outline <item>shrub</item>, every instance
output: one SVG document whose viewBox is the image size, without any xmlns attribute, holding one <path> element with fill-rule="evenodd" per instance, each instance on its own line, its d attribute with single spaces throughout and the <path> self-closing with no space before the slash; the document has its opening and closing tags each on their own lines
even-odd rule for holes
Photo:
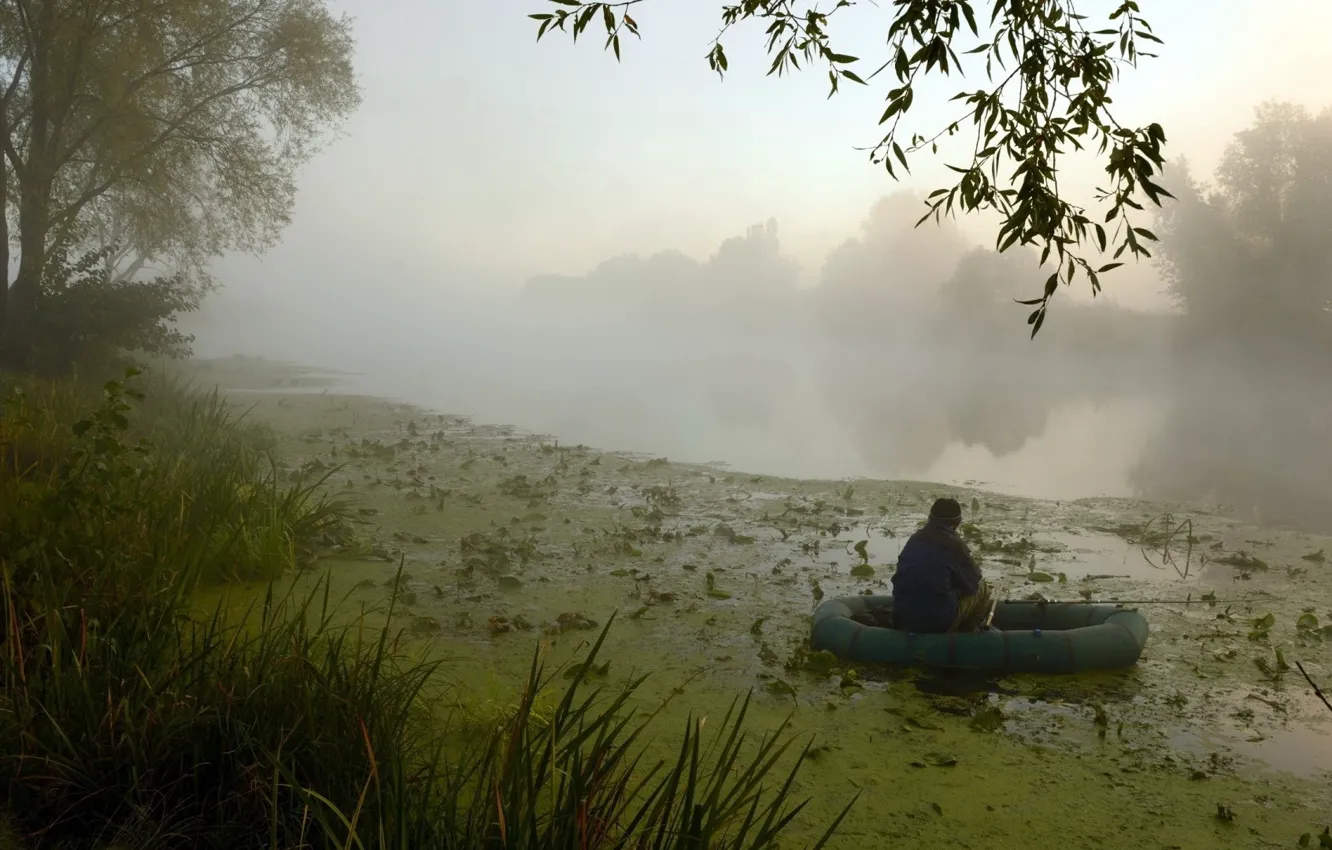
<svg viewBox="0 0 1332 850">
<path fill-rule="evenodd" d="M 144 395 L 117 380 L 103 385 L 101 405 L 91 406 L 87 394 L 66 383 L 28 382 L 11 387 L 0 420 L 0 561 L 21 586 L 43 574 L 62 587 L 76 582 L 85 594 L 102 582 L 155 589 L 187 598 L 201 580 L 275 578 L 294 564 L 301 545 L 346 535 L 347 505 L 322 495 L 322 479 L 286 487 L 265 451 L 268 433 L 238 422 L 217 393 L 198 393 L 159 383 L 156 414 L 131 426 L 130 413 Z"/>
<path fill-rule="evenodd" d="M 161 276 L 148 280 L 118 280 L 103 261 L 113 247 L 85 253 L 72 264 L 61 255 L 52 259 L 45 271 L 37 310 L 23 329 L 2 339 L 5 359 L 12 369 L 48 376 L 64 376 L 80 365 L 94 369 L 125 362 L 127 354 L 138 353 L 159 357 L 180 358 L 190 355 L 193 338 L 171 326 L 173 318 L 198 309 L 203 292 L 182 275 Z"/>
</svg>

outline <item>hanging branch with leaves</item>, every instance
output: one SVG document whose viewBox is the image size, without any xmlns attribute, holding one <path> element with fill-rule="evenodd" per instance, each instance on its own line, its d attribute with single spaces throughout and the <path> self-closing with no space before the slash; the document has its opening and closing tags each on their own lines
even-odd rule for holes
<svg viewBox="0 0 1332 850">
<path fill-rule="evenodd" d="M 1121 265 L 1120 256 L 1151 257 L 1145 243 L 1158 241 L 1154 233 L 1134 223 L 1132 214 L 1143 211 L 1142 196 L 1156 206 L 1171 195 L 1155 181 L 1164 165 L 1165 132 L 1158 123 L 1126 128 L 1115 117 L 1109 92 L 1122 70 L 1153 54 L 1140 49 L 1140 42 L 1160 43 L 1134 0 L 1125 0 L 1109 14 L 1104 27 L 1092 29 L 1074 0 L 991 0 L 988 28 L 978 26 L 975 2 L 968 0 L 894 0 L 887 36 L 888 58 L 865 78 L 850 69 L 862 60 L 833 50 L 828 31 L 831 16 L 856 4 L 850 0 L 838 0 L 828 12 L 793 0 L 747 0 L 721 8 L 722 28 L 705 55 L 710 67 L 723 77 L 729 66 L 722 39 L 738 24 L 752 19 L 766 24 L 766 50 L 773 59 L 767 73 L 781 75 L 821 62 L 827 67 L 831 98 L 844 80 L 866 86 L 887 70 L 896 79 L 879 120 L 885 135 L 868 151 L 872 162 L 885 168 L 894 179 L 909 171 L 911 157 L 925 150 L 937 154 L 939 138 L 956 135 L 969 122 L 976 135 L 970 163 L 946 166 L 959 175 L 954 185 L 930 192 L 920 224 L 946 213 L 996 210 L 1002 217 L 995 244 L 1000 253 L 1015 245 L 1040 247 L 1042 267 L 1053 258 L 1054 266 L 1039 297 L 1017 302 L 1034 308 L 1027 318 L 1033 338 L 1040 329 L 1059 284 L 1070 285 L 1081 269 L 1096 295 L 1101 289 L 1100 275 Z M 931 134 L 909 132 L 904 125 L 920 82 L 931 74 L 964 76 L 962 55 L 984 64 L 987 86 L 951 97 L 964 107 L 958 118 Z M 639 35 L 638 25 L 629 10 L 645 0 L 588 3 L 577 0 L 550 0 L 555 10 L 529 15 L 539 22 L 538 40 L 554 29 L 570 33 L 575 41 L 598 19 L 606 32 L 605 47 L 620 58 L 622 34 Z M 1107 208 L 1101 221 L 1061 193 L 1058 172 L 1062 155 L 1093 148 L 1104 165 L 1108 184 L 1095 190 L 1096 203 Z M 1089 242 L 1100 255 L 1113 249 L 1112 262 L 1095 265 L 1085 256 Z M 957 43 L 968 36 L 979 42 L 959 55 Z"/>
</svg>

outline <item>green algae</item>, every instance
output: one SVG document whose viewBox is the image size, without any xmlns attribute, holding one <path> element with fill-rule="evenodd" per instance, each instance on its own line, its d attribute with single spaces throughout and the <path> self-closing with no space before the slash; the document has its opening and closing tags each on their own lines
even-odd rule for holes
<svg viewBox="0 0 1332 850">
<path fill-rule="evenodd" d="M 404 561 L 407 616 L 425 624 L 421 652 L 446 654 L 455 708 L 478 723 L 494 722 L 514 700 L 535 640 L 546 640 L 555 660 L 576 665 L 587 641 L 571 623 L 604 621 L 616 609 L 637 614 L 617 622 L 605 653 L 607 682 L 651 671 L 639 695 L 646 705 L 669 701 L 664 728 L 687 714 L 721 717 L 740 688 L 757 690 L 752 719 L 757 734 L 791 717 L 793 730 L 816 741 L 820 755 L 796 779 L 795 793 L 815 796 L 794 836 L 808 839 L 855 794 L 863 792 L 832 846 L 891 840 L 913 846 L 1014 846 L 1038 842 L 1121 845 L 1126 840 L 1189 848 L 1247 847 L 1262 839 L 1285 845 L 1317 826 L 1330 800 L 1326 786 L 1279 773 L 1253 774 L 1239 751 L 1253 737 L 1321 718 L 1298 684 L 1273 679 L 1254 659 L 1277 648 L 1319 641 L 1306 616 L 1332 611 L 1328 575 L 1304 575 L 1296 603 L 1284 603 L 1280 569 L 1326 542 L 1249 528 L 1221 514 L 1195 515 L 1196 541 L 1214 556 L 1186 582 L 1164 568 L 1152 585 L 1067 569 L 1068 583 L 1098 596 L 1196 598 L 1194 605 L 1148 606 L 1153 635 L 1142 664 L 1132 671 L 1068 679 L 1022 677 L 990 692 L 923 694 L 909 671 L 853 670 L 804 646 L 809 614 L 819 598 L 887 587 L 896 553 L 936 495 L 948 493 L 973 502 L 969 528 L 988 575 L 1009 593 L 1036 574 L 1054 579 L 1069 561 L 1068 537 L 1116 530 L 1146 546 L 1176 545 L 1165 534 L 1144 534 L 1159 511 L 1125 500 L 1083 500 L 1059 505 L 920 483 L 787 481 L 649 458 L 607 454 L 373 399 L 295 394 L 244 400 L 282 433 L 281 458 L 292 467 L 345 464 L 330 479 L 365 508 L 364 546 L 288 581 L 298 587 L 326 570 L 346 598 L 348 615 L 372 618 L 390 590 L 383 582 Z M 1270 543 L 1260 571 L 1244 559 L 1259 533 Z M 213 597 L 240 606 L 263 589 L 229 588 Z M 1218 606 L 1216 590 L 1233 599 L 1235 582 L 1244 582 L 1244 602 Z M 495 618 L 531 627 L 495 630 Z M 954 760 L 946 769 L 934 765 L 941 753 Z"/>
</svg>

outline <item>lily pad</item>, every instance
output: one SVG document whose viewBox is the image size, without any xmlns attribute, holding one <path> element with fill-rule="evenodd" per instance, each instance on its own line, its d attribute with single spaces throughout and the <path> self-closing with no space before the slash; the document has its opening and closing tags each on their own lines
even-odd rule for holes
<svg viewBox="0 0 1332 850">
<path fill-rule="evenodd" d="M 573 679 L 584 673 L 589 677 L 594 677 L 603 678 L 608 675 L 610 664 L 610 660 L 601 665 L 594 665 L 588 666 L 585 662 L 571 665 L 564 673 L 564 678 Z"/>
<path fill-rule="evenodd" d="M 809 653 L 805 658 L 802 666 L 805 671 L 822 676 L 830 676 L 838 666 L 838 659 L 834 654 L 826 650 L 820 650 Z"/>
<path fill-rule="evenodd" d="M 957 765 L 958 761 L 957 757 L 947 753 L 934 752 L 927 754 L 921 758 L 909 762 L 910 766 L 918 768 L 933 767 L 953 767 Z"/>
<path fill-rule="evenodd" d="M 995 705 L 987 705 L 976 712 L 972 717 L 970 723 L 971 728 L 984 732 L 996 732 L 1003 728 L 1006 718 L 1001 708 Z"/>
<path fill-rule="evenodd" d="M 943 727 L 928 721 L 922 720 L 917 717 L 908 715 L 904 719 L 905 728 L 913 728 L 922 730 L 937 731 Z"/>
<path fill-rule="evenodd" d="M 1275 616 L 1270 612 L 1261 617 L 1250 620 L 1252 629 L 1248 636 L 1250 640 L 1260 640 L 1266 638 L 1275 623 Z"/>
<path fill-rule="evenodd" d="M 1027 580 L 1033 582 L 1052 582 L 1056 579 L 1051 575 L 1047 573 L 1039 571 L 1032 571 L 1026 575 Z"/>
</svg>

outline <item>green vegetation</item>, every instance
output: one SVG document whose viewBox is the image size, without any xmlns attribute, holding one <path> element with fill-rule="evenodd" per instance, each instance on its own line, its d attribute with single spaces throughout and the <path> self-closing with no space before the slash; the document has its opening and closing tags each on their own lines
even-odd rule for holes
<svg viewBox="0 0 1332 850">
<path fill-rule="evenodd" d="M 349 545 L 351 506 L 322 495 L 322 479 L 293 481 L 266 457 L 271 438 L 266 429 L 233 416 L 219 397 L 159 381 L 146 396 L 122 380 L 105 383 L 100 400 L 78 384 L 11 381 L 0 422 L 0 572 L 3 578 L 0 743 L 9 826 L 20 841 L 59 847 L 769 847 L 803 807 L 789 802 L 792 781 L 805 756 L 786 759 L 792 740 L 782 729 L 753 743 L 742 732 L 749 700 L 738 701 L 706 745 L 701 720 L 689 719 L 675 759 L 650 763 L 641 745 L 652 716 L 636 719 L 630 706 L 641 677 L 608 692 L 585 687 L 610 625 L 570 673 L 548 672 L 539 649 L 516 707 L 486 719 L 433 709 L 447 700 L 446 658 L 429 659 L 396 627 L 397 581 L 382 625 L 338 615 L 325 580 L 302 598 L 273 589 L 240 618 L 193 613 L 194 592 L 205 583 L 238 578 L 275 578 L 329 547 Z M 782 762 L 791 761 L 784 782 L 765 784 Z M 569 681 L 558 696 L 549 693 L 557 673 Z"/>
<path fill-rule="evenodd" d="M 1090 240 L 1098 254 L 1114 244 L 1113 255 L 1151 256 L 1145 245 L 1158 237 L 1129 218 L 1144 209 L 1140 195 L 1157 205 L 1172 195 L 1156 182 L 1164 163 L 1165 130 L 1156 122 L 1137 128 L 1122 126 L 1112 108 L 1111 90 L 1122 69 L 1153 55 L 1140 48 L 1141 43 L 1160 43 L 1134 0 L 1117 3 L 1099 29 L 1073 0 L 991 4 L 991 15 L 978 21 L 977 2 L 914 0 L 896 3 L 885 25 L 887 50 L 876 70 L 863 76 L 850 69 L 862 60 L 835 50 L 830 40 L 830 18 L 856 4 L 841 0 L 828 9 L 795 0 L 747 0 L 721 6 L 722 28 L 706 55 L 711 69 L 724 76 L 729 66 L 722 40 L 733 27 L 753 21 L 764 24 L 771 76 L 822 63 L 828 70 L 831 98 L 843 81 L 866 86 L 887 69 L 895 78 L 879 123 L 887 128 L 869 156 L 892 176 L 909 169 L 909 157 L 926 150 L 937 155 L 940 141 L 959 133 L 968 119 L 974 130 L 974 145 L 967 148 L 968 161 L 948 167 L 959 175 L 956 184 L 930 192 L 927 210 L 917 224 L 946 213 L 994 210 L 1002 217 L 995 245 L 1002 252 L 1016 245 L 1040 247 L 1042 265 L 1053 256 L 1056 264 L 1039 297 L 1019 302 L 1035 307 L 1028 318 L 1033 337 L 1040 329 L 1059 283 L 1071 284 L 1080 269 L 1097 293 L 1100 275 L 1122 264 L 1115 262 L 1095 266 L 1083 256 L 1082 246 Z M 554 10 L 529 15 L 539 22 L 538 38 L 557 28 L 576 38 L 595 22 L 606 31 L 605 47 L 621 58 L 621 35 L 639 35 L 631 9 L 640 2 L 585 2 L 581 0 L 550 0 Z M 961 42 L 969 36 L 976 41 L 963 51 L 974 71 L 983 66 L 988 86 L 959 92 L 950 100 L 962 103 L 960 118 L 923 134 L 904 126 L 918 87 L 932 75 L 966 74 Z M 1108 187 L 1097 189 L 1097 202 L 1109 204 L 1101 223 L 1059 189 L 1058 168 L 1062 156 L 1095 147 L 1109 177 Z"/>
<path fill-rule="evenodd" d="M 360 103 L 353 71 L 351 21 L 330 12 L 323 0 L 166 0 L 149 4 L 124 0 L 95 3 L 0 3 L 0 60 L 8 73 L 0 101 L 0 142 L 0 268 L 10 269 L 11 247 L 18 247 L 17 272 L 11 286 L 0 286 L 0 353 L 12 369 L 68 368 L 84 350 L 52 350 L 53 340 L 81 341 L 80 335 L 56 320 L 75 321 L 81 331 L 101 318 L 136 316 L 143 338 L 124 338 L 124 324 L 111 330 L 116 345 L 152 343 L 173 313 L 191 309 L 210 284 L 207 261 L 231 250 L 259 251 L 273 244 L 288 219 L 295 195 L 294 172 Z M 51 275 L 67 260 L 98 268 L 100 285 L 68 289 Z M 152 282 L 139 278 L 145 267 L 170 269 Z"/>
</svg>

